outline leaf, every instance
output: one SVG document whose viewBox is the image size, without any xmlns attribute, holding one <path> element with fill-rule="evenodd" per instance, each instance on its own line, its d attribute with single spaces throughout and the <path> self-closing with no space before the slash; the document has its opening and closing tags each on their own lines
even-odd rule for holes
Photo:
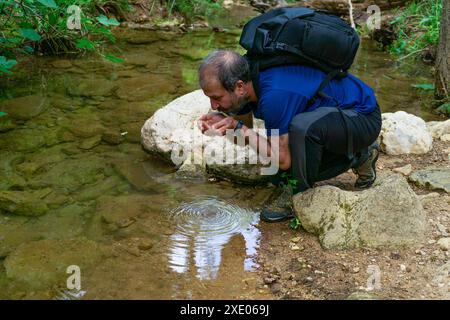
<svg viewBox="0 0 450 320">
<path fill-rule="evenodd" d="M 0 37 L 0 43 L 12 43 L 17 44 L 21 42 L 23 40 L 20 38 L 15 38 L 17 37 L 10 38 L 6 38 Z"/>
<path fill-rule="evenodd" d="M 294 230 L 296 230 L 301 226 L 302 226 L 301 222 L 300 221 L 296 216 L 295 218 L 291 219 L 289 223 L 289 227 Z"/>
<path fill-rule="evenodd" d="M 47 7 L 54 8 L 54 9 L 58 8 L 58 5 L 53 1 L 55 0 L 36 0 L 40 3 Z"/>
<path fill-rule="evenodd" d="M 415 84 L 411 85 L 412 87 L 424 90 L 434 90 L 435 88 L 434 84 L 424 83 L 426 84 Z"/>
<path fill-rule="evenodd" d="M 104 57 L 105 59 L 114 63 L 120 63 L 124 62 L 124 59 L 117 57 L 111 54 L 106 54 Z"/>
<path fill-rule="evenodd" d="M 121 24 L 114 18 L 109 19 L 109 18 L 104 15 L 101 15 L 97 17 L 97 20 L 102 24 L 106 26 L 117 26 Z"/>
<path fill-rule="evenodd" d="M 8 114 L 5 112 L 0 111 L 0 117 L 5 116 Z"/>
<path fill-rule="evenodd" d="M 448 103 L 446 103 L 437 108 L 437 112 L 440 113 L 447 115 L 450 115 L 450 102 Z"/>
<path fill-rule="evenodd" d="M 20 29 L 20 32 L 24 38 L 34 41 L 38 41 L 42 38 L 41 37 L 34 29 Z"/>
<path fill-rule="evenodd" d="M 84 38 L 82 39 L 77 40 L 76 45 L 77 48 L 82 49 L 92 50 L 95 49 L 95 44 L 88 39 Z"/>
<path fill-rule="evenodd" d="M 32 47 L 28 46 L 24 46 L 23 49 L 25 52 L 30 53 L 30 54 L 34 52 L 34 49 Z"/>
<path fill-rule="evenodd" d="M 16 63 L 17 65 L 17 61 L 12 59 L 10 60 L 6 59 L 6 57 L 2 56 L 0 56 L 0 67 L 5 69 L 9 69 L 13 67 Z"/>
</svg>

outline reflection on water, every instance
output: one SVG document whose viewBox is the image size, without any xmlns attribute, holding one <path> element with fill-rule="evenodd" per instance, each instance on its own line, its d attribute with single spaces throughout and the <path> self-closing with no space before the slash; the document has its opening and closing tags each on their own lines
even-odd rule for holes
<svg viewBox="0 0 450 320">
<path fill-rule="evenodd" d="M 256 255 L 260 239 L 260 232 L 256 226 L 259 221 L 259 213 L 230 204 L 215 198 L 206 198 L 181 205 L 170 213 L 176 225 L 175 233 L 170 237 L 171 243 L 169 251 L 169 262 L 172 270 L 179 273 L 186 273 L 191 267 L 191 258 L 197 270 L 196 275 L 198 279 L 215 279 L 221 264 L 221 254 L 224 247 L 234 235 L 240 234 L 245 238 L 246 257 L 244 261 L 244 270 L 253 271 L 256 265 L 253 259 Z"/>
</svg>

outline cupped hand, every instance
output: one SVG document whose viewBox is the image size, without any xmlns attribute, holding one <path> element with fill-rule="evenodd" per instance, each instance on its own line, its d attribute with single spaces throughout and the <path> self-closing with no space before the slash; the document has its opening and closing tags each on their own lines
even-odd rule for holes
<svg viewBox="0 0 450 320">
<path fill-rule="evenodd" d="M 204 133 L 211 135 L 225 135 L 227 129 L 235 129 L 237 121 L 231 117 L 227 117 L 219 113 L 210 113 L 203 116 L 199 119 L 199 129 Z"/>
<path fill-rule="evenodd" d="M 202 133 L 206 133 L 204 132 L 212 129 L 212 125 L 213 125 L 219 122 L 225 118 L 226 118 L 223 114 L 215 112 L 213 113 L 209 113 L 200 117 L 200 118 L 198 122 L 198 126 Z"/>
</svg>

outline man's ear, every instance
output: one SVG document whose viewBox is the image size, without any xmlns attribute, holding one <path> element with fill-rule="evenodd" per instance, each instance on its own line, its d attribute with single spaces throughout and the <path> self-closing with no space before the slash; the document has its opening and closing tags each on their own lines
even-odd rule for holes
<svg viewBox="0 0 450 320">
<path fill-rule="evenodd" d="M 245 83 L 241 80 L 236 81 L 235 90 L 237 90 L 237 94 L 238 93 L 242 94 L 244 91 L 244 87 Z"/>
</svg>

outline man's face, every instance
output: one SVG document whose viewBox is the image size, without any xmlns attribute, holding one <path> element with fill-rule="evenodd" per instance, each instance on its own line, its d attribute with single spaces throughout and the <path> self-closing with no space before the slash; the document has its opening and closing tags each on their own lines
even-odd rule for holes
<svg viewBox="0 0 450 320">
<path fill-rule="evenodd" d="M 248 102 L 248 95 L 244 87 L 244 83 L 239 80 L 233 92 L 229 92 L 222 86 L 218 80 L 212 80 L 208 81 L 204 88 L 203 87 L 204 94 L 210 98 L 211 105 L 211 109 L 223 112 L 230 115 L 235 115 L 241 108 L 244 105 Z"/>
</svg>

